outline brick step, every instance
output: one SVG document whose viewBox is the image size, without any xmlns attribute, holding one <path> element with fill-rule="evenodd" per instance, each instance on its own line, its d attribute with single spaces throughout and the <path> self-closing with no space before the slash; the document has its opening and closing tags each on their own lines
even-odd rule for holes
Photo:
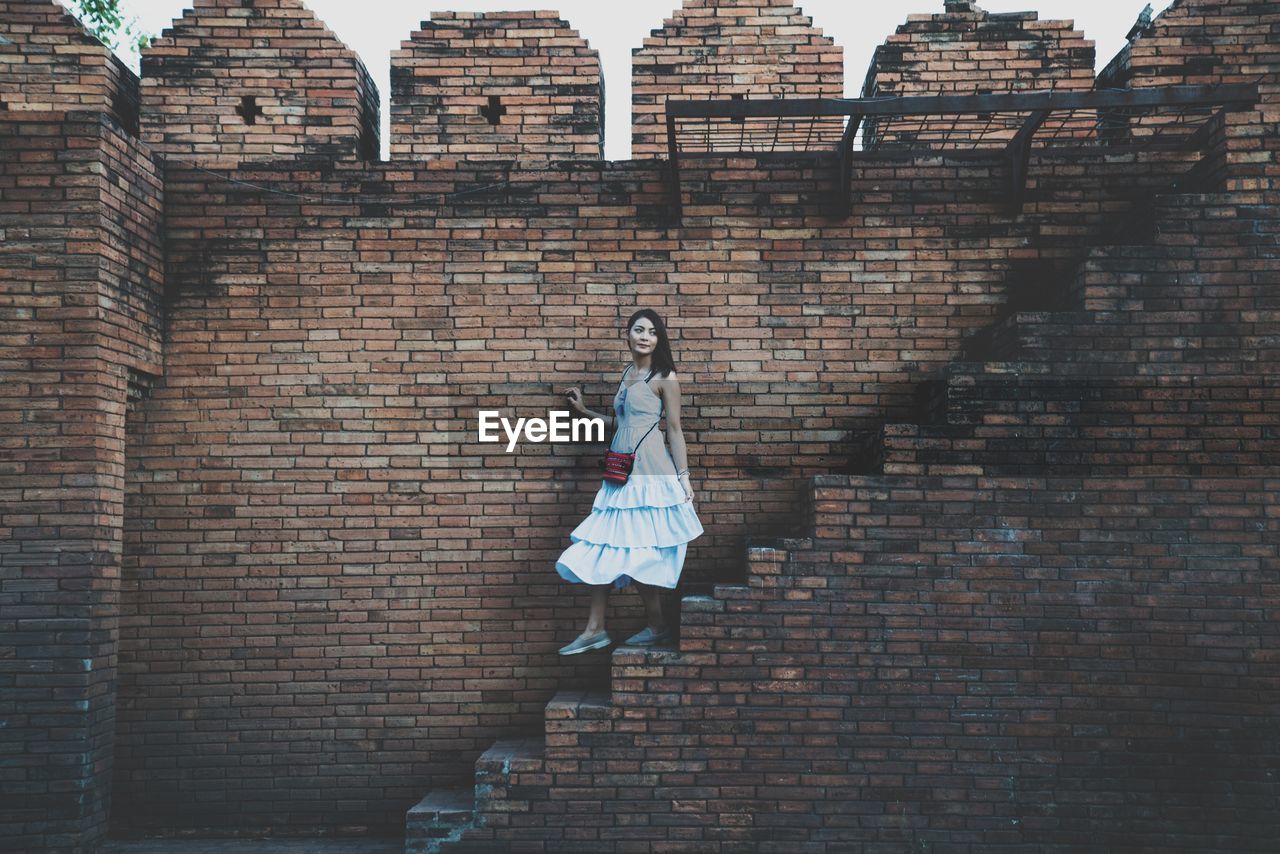
<svg viewBox="0 0 1280 854">
<path fill-rule="evenodd" d="M 426 848 L 426 854 L 454 854 L 492 850 L 493 841 L 502 833 L 518 829 L 518 838 L 537 839 L 539 826 L 547 832 L 539 817 L 534 817 L 533 804 L 546 804 L 551 775 L 546 771 L 545 742 L 544 735 L 501 738 L 477 759 L 475 766 L 474 813 L 472 822 L 457 834 L 440 840 L 434 849 Z"/>
<path fill-rule="evenodd" d="M 724 601 L 716 595 L 715 589 L 726 585 L 716 585 L 712 592 L 706 595 L 686 596 L 682 598 L 682 606 L 679 645 L 679 651 L 697 652 L 706 649 L 708 637 L 715 623 L 716 615 L 724 610 Z"/>
<path fill-rule="evenodd" d="M 1165 426 L 1174 427 L 1187 424 L 1230 423 L 1254 413 L 1260 418 L 1275 406 L 1280 390 L 1275 372 L 1268 372 L 1259 364 L 1252 373 L 1211 373 L 1203 365 L 1168 363 L 1100 363 L 1062 361 L 954 362 L 947 365 L 939 378 L 923 383 L 920 424 L 1052 425 L 1075 422 L 1086 426 L 1105 417 L 1116 427 L 1132 425 L 1135 418 L 1157 413 L 1170 414 Z M 1158 418 L 1145 423 L 1158 425 Z"/>
<path fill-rule="evenodd" d="M 746 578 L 747 587 L 772 587 L 784 573 L 784 567 L 791 552 L 811 547 L 812 541 L 810 537 L 769 538 L 754 538 L 747 543 Z M 813 515 L 811 510 L 805 527 L 811 532 L 813 525 Z M 811 494 L 812 490 L 805 490 Z"/>
<path fill-rule="evenodd" d="M 1273 332 L 1280 324 L 1280 311 L 1243 313 L 1238 310 L 1197 310 L 1151 311 L 1018 312 L 994 325 L 987 334 L 988 358 L 999 361 L 1035 361 L 1132 365 L 1135 373 L 1174 373 L 1187 370 L 1173 365 L 1241 362 L 1242 352 L 1256 361 L 1280 361 L 1280 337 Z"/>
<path fill-rule="evenodd" d="M 544 715 L 546 757 L 548 761 L 572 760 L 590 754 L 591 747 L 604 734 L 612 731 L 614 719 L 618 717 L 619 710 L 613 705 L 611 691 L 591 690 L 565 690 L 557 693 L 547 704 Z M 636 649 L 619 646 L 611 655 L 615 660 L 621 649 Z"/>
<path fill-rule="evenodd" d="M 1092 329 L 1093 313 L 1041 310 L 1029 311 L 1016 311 L 967 336 L 961 344 L 961 362 L 1040 360 L 1041 351 L 1056 348 L 1061 330 L 1087 325 Z"/>
<path fill-rule="evenodd" d="M 435 854 L 443 841 L 459 839 L 464 830 L 472 826 L 474 815 L 474 787 L 433 790 L 406 813 L 405 854 Z"/>
<path fill-rule="evenodd" d="M 1094 238 L 1096 244 L 1085 248 L 1074 261 L 1066 258 L 1040 269 L 1033 281 L 1023 285 L 1027 292 L 1010 293 L 1009 309 L 1016 311 L 1075 311 L 1083 308 L 1082 295 L 1075 290 L 1083 270 L 1111 269 L 1122 273 L 1145 261 L 1152 269 L 1182 261 L 1184 266 L 1204 256 L 1207 247 L 1221 246 L 1225 254 L 1238 255 L 1241 246 L 1251 247 L 1250 254 L 1256 258 L 1275 258 L 1280 241 L 1280 193 L 1176 193 L 1153 196 L 1139 201 Z M 990 357 L 990 328 L 972 334 L 966 344 L 965 358 L 976 360 Z"/>
<path fill-rule="evenodd" d="M 885 425 L 882 471 L 886 475 L 956 476 L 961 475 L 1030 475 L 1191 476 L 1247 477 L 1280 474 L 1280 437 L 1268 437 L 1268 430 L 1255 425 L 1209 425 L 1167 429 L 1156 426 L 1122 428 L 1100 419 L 1094 425 Z"/>
<path fill-rule="evenodd" d="M 1178 209 L 1163 211 L 1141 226 L 1131 226 L 1122 233 L 1103 233 L 1085 253 L 1085 258 L 1126 257 L 1146 257 L 1164 254 L 1187 256 L 1189 249 L 1255 247 L 1266 246 L 1266 235 L 1273 235 L 1280 224 L 1274 213 L 1263 208 L 1235 207 L 1226 215 L 1215 218 L 1200 218 L 1179 216 L 1191 212 Z"/>
<path fill-rule="evenodd" d="M 1280 411 L 1280 379 L 1276 374 L 1128 376 L 1099 374 L 1096 365 L 1046 362 L 951 363 L 940 379 L 930 384 L 923 424 L 888 424 L 881 429 L 877 470 L 883 474 L 1086 473 L 1091 468 L 1118 474 L 1188 473 L 1234 475 L 1262 473 L 1275 465 L 1280 432 L 1269 426 L 1272 412 Z"/>
<path fill-rule="evenodd" d="M 1141 311 L 1121 310 L 1120 287 L 1094 288 L 1089 304 L 1098 308 L 1087 311 L 1018 311 L 968 337 L 962 345 L 962 362 L 998 361 L 1089 362 L 1141 365 L 1145 363 L 1179 361 L 1238 361 L 1241 348 L 1262 354 L 1280 349 L 1280 339 L 1269 333 L 1280 320 L 1280 311 L 1243 314 L 1238 310 L 1206 309 L 1188 303 L 1162 311 L 1146 305 Z M 1157 297 L 1162 301 L 1180 298 L 1168 289 L 1162 289 Z M 1102 304 L 1117 310 L 1102 310 Z"/>
<path fill-rule="evenodd" d="M 1209 193 L 1172 191 L 1135 199 L 1132 207 L 1104 227 L 1094 240 L 1098 247 L 1156 245 L 1177 240 L 1168 237 L 1194 228 L 1205 233 L 1207 240 L 1221 240 L 1220 234 L 1231 232 L 1238 220 L 1263 220 L 1275 217 L 1277 194 L 1266 192 L 1223 192 Z"/>
<path fill-rule="evenodd" d="M 1186 273 L 1198 271 L 1193 262 L 1199 261 L 1202 271 L 1211 272 L 1233 269 L 1224 264 L 1243 259 L 1247 261 L 1269 257 L 1265 254 L 1274 249 L 1275 237 L 1267 237 L 1265 241 L 1255 239 L 1249 247 L 1240 247 L 1238 239 L 1230 254 L 1223 251 L 1221 259 L 1216 259 L 1202 246 L 1192 244 L 1173 246 L 1144 245 L 1140 246 L 1096 247 L 1074 268 L 1076 273 L 1083 269 L 1112 274 L 1147 273 Z"/>
<path fill-rule="evenodd" d="M 1188 331 L 1203 334 L 1238 337 L 1250 334 L 1249 324 L 1265 320 L 1274 322 L 1276 315 L 1268 278 L 1254 263 L 1249 268 L 1230 260 L 1215 270 L 1192 264 L 1181 265 L 1126 259 L 1127 263 L 1110 269 L 1099 262 L 1089 262 L 1068 285 L 1068 299 L 1074 308 L 1085 311 L 1123 313 L 1129 317 L 1113 316 L 1110 321 L 1144 327 L 1178 324 Z"/>
<path fill-rule="evenodd" d="M 1074 309 L 1097 312 L 1123 312 L 1132 315 L 1126 322 L 1147 326 L 1174 322 L 1191 325 L 1219 325 L 1219 335 L 1237 337 L 1250 334 L 1249 324 L 1276 321 L 1273 281 L 1264 268 L 1265 262 L 1228 258 L 1216 263 L 1159 259 L 1093 259 L 1080 267 L 1066 287 L 1066 299 Z"/>
<path fill-rule="evenodd" d="M 1142 282 L 1130 278 L 1145 270 L 1152 274 L 1220 274 L 1225 265 L 1215 265 L 1210 253 L 1219 246 L 1225 259 L 1274 259 L 1280 245 L 1280 194 L 1272 192 L 1235 192 L 1231 193 L 1177 193 L 1157 195 L 1138 202 L 1134 209 L 1097 237 L 1098 243 L 1086 251 L 1063 278 L 1055 293 L 1039 296 L 1036 307 L 1066 310 L 1105 310 L 1117 308 L 1113 302 L 1126 286 L 1143 287 Z M 1098 275 L 1126 277 L 1116 283 L 1098 279 Z M 1091 286 L 1111 289 L 1104 296 L 1090 291 Z M 1151 285 L 1166 288 L 1168 281 Z M 1159 293 L 1146 295 L 1155 300 Z M 1210 292 L 1210 300 L 1220 295 Z"/>
<path fill-rule="evenodd" d="M 949 424 L 954 425 L 1030 423 L 1040 416 L 1051 418 L 1057 413 L 1076 411 L 1088 400 L 1100 400 L 1117 393 L 1113 378 L 1101 383 L 1099 369 L 1111 366 L 1019 360 L 1011 362 L 952 362 L 943 369 L 941 377 L 928 383 L 923 415 L 925 424 Z"/>
<path fill-rule="evenodd" d="M 1018 312 L 1005 318 L 988 329 L 988 358 L 993 361 L 1047 361 L 1049 357 L 1085 358 L 1094 354 L 1112 355 L 1128 349 L 1128 340 L 1124 333 L 1110 327 L 1107 317 L 1091 312 Z"/>
<path fill-rule="evenodd" d="M 1280 258 L 1280 193 L 1175 193 L 1146 198 L 1097 238 L 1100 243 L 1085 250 L 1080 257 L 1057 270 L 1045 269 L 1036 281 L 1049 282 L 1020 297 L 1010 295 L 1011 314 L 967 337 L 960 352 L 966 361 L 1068 353 L 1078 359 L 1099 359 L 1098 353 L 1122 350 L 1113 339 L 1095 344 L 1085 335 L 1073 342 L 1049 328 L 1024 330 L 1032 340 L 1021 342 L 1022 326 L 1057 325 L 1056 314 L 1078 326 L 1085 326 L 1088 311 L 1104 315 L 1092 319 L 1098 324 L 1124 324 L 1142 332 L 1129 331 L 1130 350 L 1166 350 L 1168 336 L 1220 337 L 1227 326 L 1240 323 L 1238 286 L 1242 270 L 1218 286 L 1213 278 L 1232 267 L 1205 259 L 1207 248 L 1221 245 L 1224 257 L 1239 260 L 1242 246 L 1250 259 Z M 1255 295 L 1266 299 L 1270 282 L 1257 279 Z M 1245 322 L 1278 323 L 1280 318 L 1274 313 Z M 1135 319 L 1132 311 L 1160 312 Z M 1038 347 L 1035 337 L 1048 335 Z"/>
<path fill-rule="evenodd" d="M 1009 362 L 987 361 L 978 362 L 958 361 L 945 364 L 939 376 L 920 382 L 918 419 L 923 423 L 933 424 L 954 423 L 971 423 L 967 411 L 974 406 L 972 401 L 988 398 L 999 399 L 999 390 L 1025 386 L 1035 376 L 1050 377 L 1054 367 L 1048 361 L 1018 360 Z M 1016 399 L 1018 392 L 1010 392 L 1009 397 Z"/>
<path fill-rule="evenodd" d="M 1144 227 L 1149 227 L 1147 243 L 1158 243 L 1172 233 L 1183 232 L 1193 227 L 1211 239 L 1214 235 L 1230 229 L 1239 221 L 1263 221 L 1280 219 L 1280 192 L 1260 191 L 1207 192 L 1167 192 L 1154 194 L 1137 202 L 1134 208 L 1116 223 L 1116 233 L 1126 235 L 1141 234 Z"/>
<path fill-rule="evenodd" d="M 596 718 L 587 722 L 598 727 L 593 742 L 623 748 L 632 744 L 635 720 L 633 710 L 637 707 L 651 706 L 653 695 L 671 691 L 670 685 L 664 680 L 680 675 L 690 675 L 713 660 L 713 656 L 702 653 L 655 647 L 626 647 L 616 650 L 612 658 L 612 693 L 609 723 Z M 722 620 L 725 613 L 723 604 L 713 621 Z M 673 695 L 671 705 L 679 705 L 679 697 Z M 739 591 L 746 588 L 735 586 Z M 600 710 L 589 710 L 600 714 Z"/>
<path fill-rule="evenodd" d="M 478 854 L 498 848 L 509 850 L 512 833 L 527 850 L 540 850 L 539 828 L 545 828 L 545 816 L 533 815 L 532 801 L 546 802 L 546 790 L 553 778 L 565 781 L 563 775 L 555 776 L 551 771 L 590 757 L 614 731 L 614 722 L 622 717 L 622 706 L 614 703 L 612 690 L 572 689 L 557 692 L 544 708 L 544 731 L 543 735 L 500 739 L 476 760 L 474 788 L 433 790 L 406 814 L 406 854 Z M 625 705 L 628 690 L 651 687 L 634 681 L 651 662 L 669 666 L 683 655 L 671 645 L 630 646 L 620 643 L 611 653 L 611 686 L 618 685 Z M 724 610 L 723 603 L 708 595 L 682 596 L 680 618 L 697 645 L 701 628 L 715 621 L 713 615 Z M 591 850 L 566 847 L 557 844 L 556 851 Z M 546 831 L 546 839 L 556 838 L 556 832 Z"/>
<path fill-rule="evenodd" d="M 1242 218 L 1280 219 L 1280 191 L 1260 189 L 1249 191 L 1214 192 L 1187 192 L 1157 193 L 1149 197 L 1146 207 L 1156 220 L 1216 221 L 1223 219 Z"/>
<path fill-rule="evenodd" d="M 615 726 L 623 719 L 625 707 L 637 696 L 649 696 L 662 687 L 644 679 L 657 668 L 664 669 L 682 662 L 684 654 L 672 648 L 619 646 L 611 653 L 614 691 L 570 689 L 558 692 L 545 706 L 543 738 L 503 739 L 476 761 L 476 808 L 474 821 L 462 821 L 463 798 L 456 793 L 447 803 L 450 824 L 445 827 L 441 808 L 419 810 L 419 815 L 435 820 L 430 829 L 417 828 L 415 839 L 434 832 L 435 845 L 412 849 L 433 854 L 475 854 L 495 850 L 546 850 L 541 846 L 558 837 L 557 823 L 563 823 L 563 808 L 547 796 L 553 783 L 563 794 L 577 783 L 589 786 L 592 775 L 606 773 L 609 764 L 598 759 L 601 752 L 634 750 L 634 737 L 629 730 Z M 554 851 L 597 851 L 598 842 L 556 843 Z M 654 786 L 658 780 L 641 773 L 626 778 L 627 785 Z M 697 600 L 711 597 L 685 597 L 689 614 L 700 611 Z M 691 655 L 690 667 L 702 667 L 707 661 Z M 434 804 L 443 798 L 435 792 L 424 803 Z M 466 818 L 472 814 L 467 800 Z"/>
</svg>

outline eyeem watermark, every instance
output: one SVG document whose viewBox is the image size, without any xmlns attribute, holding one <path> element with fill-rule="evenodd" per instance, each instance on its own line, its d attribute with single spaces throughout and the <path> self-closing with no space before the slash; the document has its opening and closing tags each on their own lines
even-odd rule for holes
<svg viewBox="0 0 1280 854">
<path fill-rule="evenodd" d="M 550 421 L 539 418 L 518 418 L 514 425 L 496 410 L 481 410 L 479 414 L 478 442 L 491 443 L 502 441 L 497 432 L 500 425 L 508 439 L 506 452 L 511 454 L 522 434 L 526 441 L 537 443 L 548 441 L 559 442 L 604 441 L 604 420 L 596 418 L 570 418 L 571 413 L 566 410 L 553 410 L 549 412 Z"/>
</svg>

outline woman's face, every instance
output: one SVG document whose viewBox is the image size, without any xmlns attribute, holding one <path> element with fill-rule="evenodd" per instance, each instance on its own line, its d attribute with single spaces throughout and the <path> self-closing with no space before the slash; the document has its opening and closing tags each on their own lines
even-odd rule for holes
<svg viewBox="0 0 1280 854">
<path fill-rule="evenodd" d="M 647 318 L 641 317 L 634 322 L 630 328 L 628 334 L 631 350 L 637 356 L 651 355 L 658 342 L 658 337 L 653 322 Z"/>
</svg>

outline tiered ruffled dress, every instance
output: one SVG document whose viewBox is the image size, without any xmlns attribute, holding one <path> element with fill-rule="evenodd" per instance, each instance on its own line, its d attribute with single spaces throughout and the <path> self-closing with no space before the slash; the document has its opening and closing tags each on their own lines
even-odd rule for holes
<svg viewBox="0 0 1280 854">
<path fill-rule="evenodd" d="M 623 486 L 604 480 L 594 500 L 590 515 L 570 533 L 571 544 L 555 563 L 559 575 L 568 581 L 593 585 L 613 584 L 616 589 L 628 586 L 632 580 L 670 589 L 676 587 L 684 564 L 688 542 L 705 533 L 691 503 L 687 502 L 661 428 L 650 429 L 661 419 L 662 401 L 648 384 L 650 377 L 626 387 L 625 375 L 613 402 L 618 425 L 609 450 L 637 453 L 631 473 Z"/>
</svg>

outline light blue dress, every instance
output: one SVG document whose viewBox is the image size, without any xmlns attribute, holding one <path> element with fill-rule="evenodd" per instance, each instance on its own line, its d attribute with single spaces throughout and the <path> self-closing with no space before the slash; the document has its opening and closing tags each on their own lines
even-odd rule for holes
<svg viewBox="0 0 1280 854">
<path fill-rule="evenodd" d="M 609 450 L 636 453 L 633 469 L 623 486 L 602 480 L 590 514 L 570 534 L 571 545 L 557 558 L 556 569 L 564 580 L 592 585 L 613 584 L 616 589 L 628 586 L 632 580 L 670 589 L 675 588 L 682 571 L 688 542 L 705 533 L 692 504 L 687 502 L 661 428 L 650 429 L 661 419 L 662 401 L 648 383 L 652 375 L 627 387 L 625 371 L 613 404 L 618 425 Z"/>
</svg>

